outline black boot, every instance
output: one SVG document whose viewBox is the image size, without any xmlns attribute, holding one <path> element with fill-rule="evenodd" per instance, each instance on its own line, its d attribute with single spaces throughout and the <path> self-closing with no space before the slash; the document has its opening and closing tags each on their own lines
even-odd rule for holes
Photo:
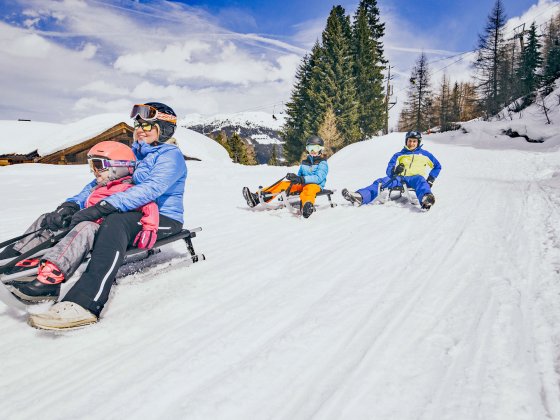
<svg viewBox="0 0 560 420">
<path fill-rule="evenodd" d="M 435 198 L 433 194 L 429 193 L 427 193 L 422 197 L 422 201 L 421 205 L 422 209 L 427 210 L 429 210 L 431 207 L 435 202 Z"/>
<path fill-rule="evenodd" d="M 259 204 L 259 198 L 257 194 L 251 192 L 248 187 L 244 187 L 243 190 L 243 195 L 247 202 L 248 206 L 252 208 Z"/>
<path fill-rule="evenodd" d="M 11 285 L 11 292 L 22 300 L 29 302 L 38 302 L 48 300 L 57 300 L 60 293 L 60 284 L 45 284 L 36 279 L 30 282 L 13 282 Z"/>
<path fill-rule="evenodd" d="M 311 214 L 316 210 L 311 202 L 306 202 L 303 206 L 302 210 L 302 214 L 304 218 L 309 218 Z"/>
</svg>

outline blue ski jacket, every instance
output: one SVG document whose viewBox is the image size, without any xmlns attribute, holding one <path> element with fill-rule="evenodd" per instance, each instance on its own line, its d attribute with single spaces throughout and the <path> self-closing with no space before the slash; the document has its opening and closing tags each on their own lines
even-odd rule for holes
<svg viewBox="0 0 560 420">
<path fill-rule="evenodd" d="M 328 172 L 328 167 L 327 160 L 320 156 L 313 157 L 309 154 L 306 159 L 303 160 L 301 164 L 297 176 L 303 176 L 305 180 L 305 184 L 318 184 L 322 188 L 324 188 Z"/>
<path fill-rule="evenodd" d="M 134 186 L 125 191 L 117 193 L 104 200 L 122 212 L 132 211 L 154 201 L 159 209 L 160 214 L 182 223 L 184 222 L 184 210 L 183 199 L 187 170 L 183 155 L 177 146 L 165 143 L 154 146 L 141 142 L 134 142 L 132 148 L 137 159 L 135 171 L 132 177 Z M 77 203 L 83 210 L 87 199 L 93 189 L 98 183 L 94 180 L 86 185 L 80 193 L 65 200 Z"/>
<path fill-rule="evenodd" d="M 405 176 L 421 175 L 425 178 L 432 177 L 434 180 L 438 176 L 441 170 L 441 164 L 431 153 L 422 149 L 422 145 L 419 145 L 417 148 L 411 151 L 405 147 L 399 152 L 394 154 L 388 164 L 386 171 L 387 176 L 392 177 L 393 175 L 393 169 L 398 165 L 402 163 L 406 170 L 400 175 Z"/>
</svg>

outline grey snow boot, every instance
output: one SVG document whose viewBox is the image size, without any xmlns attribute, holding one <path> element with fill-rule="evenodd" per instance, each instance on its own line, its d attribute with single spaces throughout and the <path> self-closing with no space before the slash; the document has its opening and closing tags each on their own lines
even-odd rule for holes
<svg viewBox="0 0 560 420">
<path fill-rule="evenodd" d="M 429 193 L 427 193 L 422 197 L 421 208 L 428 211 L 435 202 L 435 198 L 433 194 Z"/>
<path fill-rule="evenodd" d="M 351 192 L 346 189 L 343 189 L 341 193 L 342 193 L 343 198 L 349 201 L 353 204 L 358 204 L 356 205 L 361 206 L 363 201 L 363 197 L 358 193 L 355 192 Z"/>
</svg>

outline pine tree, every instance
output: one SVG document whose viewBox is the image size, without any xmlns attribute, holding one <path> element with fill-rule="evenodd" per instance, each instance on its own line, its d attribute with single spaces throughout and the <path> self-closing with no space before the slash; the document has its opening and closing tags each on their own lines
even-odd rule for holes
<svg viewBox="0 0 560 420">
<path fill-rule="evenodd" d="M 328 108 L 327 112 L 325 114 L 321 125 L 318 130 L 318 135 L 324 140 L 325 144 L 325 150 L 324 154 L 328 157 L 340 149 L 343 145 L 343 139 L 341 135 L 338 130 L 336 122 L 336 117 L 332 108 Z"/>
<path fill-rule="evenodd" d="M 255 149 L 253 145 L 247 142 L 247 143 L 242 140 L 242 145 L 243 143 L 245 157 L 241 163 L 245 165 L 257 165 L 258 163 L 257 161 Z"/>
<path fill-rule="evenodd" d="M 560 14 L 558 14 L 551 19 L 547 27 L 543 48 L 544 58 L 543 83 L 549 87 L 551 91 L 551 86 L 558 77 L 560 77 Z"/>
<path fill-rule="evenodd" d="M 283 148 L 284 155 L 288 163 L 294 163 L 298 161 L 301 154 L 305 147 L 305 140 L 312 134 L 316 132 L 320 120 L 324 111 L 322 110 L 323 104 L 329 100 L 323 90 L 320 81 L 322 76 L 319 71 L 318 63 L 321 59 L 322 55 L 322 49 L 319 43 L 316 42 L 310 54 L 305 56 L 296 73 L 295 77 L 296 81 L 292 93 L 290 101 L 286 104 L 286 122 L 282 131 L 282 136 L 285 141 Z"/>
<path fill-rule="evenodd" d="M 483 34 L 479 35 L 478 55 L 474 66 L 478 73 L 478 88 L 481 93 L 482 104 L 487 116 L 491 116 L 496 114 L 500 110 L 504 103 L 500 101 L 500 91 L 505 80 L 499 78 L 500 74 L 500 68 L 506 61 L 503 56 L 504 50 L 504 30 L 506 19 L 502 0 L 496 0 L 494 7 L 490 14 Z"/>
<path fill-rule="evenodd" d="M 452 96 L 448 77 L 444 74 L 440 85 L 438 94 L 435 100 L 434 112 L 438 126 L 439 125 L 441 132 L 448 131 L 453 128 L 452 121 L 453 123 L 452 114 L 453 109 L 452 102 Z"/>
<path fill-rule="evenodd" d="M 351 28 L 349 18 L 341 6 L 335 6 L 331 11 L 325 29 L 322 34 L 323 59 L 319 63 L 319 70 L 323 77 L 321 83 L 324 89 L 324 93 L 328 99 L 337 119 L 337 127 L 343 138 L 346 145 L 360 140 L 361 135 L 358 125 L 358 105 L 353 74 L 353 59 L 351 47 Z"/>
<path fill-rule="evenodd" d="M 219 143 L 220 145 L 224 147 L 230 156 L 231 158 L 231 150 L 229 146 L 227 136 L 224 131 L 220 131 L 217 135 L 215 139 L 215 141 Z"/>
<path fill-rule="evenodd" d="M 373 136 L 383 128 L 385 115 L 383 84 L 383 62 L 379 55 L 378 45 L 368 21 L 367 6 L 362 4 L 371 2 L 362 1 L 357 11 L 353 26 L 353 35 L 354 75 L 356 86 L 356 93 L 358 104 L 358 124 L 362 139 Z"/>
<path fill-rule="evenodd" d="M 450 111 L 449 116 L 451 121 L 454 123 L 461 121 L 461 92 L 459 83 L 455 81 L 453 88 L 451 92 L 450 105 Z"/>
<path fill-rule="evenodd" d="M 414 130 L 425 131 L 433 124 L 432 95 L 430 84 L 430 75 L 426 56 L 423 52 L 418 59 L 411 73 L 410 81 L 407 96 L 399 121 L 399 130 Z"/>
<path fill-rule="evenodd" d="M 229 137 L 227 142 L 231 151 L 231 157 L 234 163 L 246 164 L 247 158 L 245 149 L 245 145 L 237 133 L 233 133 L 231 137 Z"/>
<path fill-rule="evenodd" d="M 270 159 L 268 160 L 267 164 L 271 166 L 278 166 L 279 164 L 278 158 L 277 155 L 277 150 L 276 145 L 273 145 Z"/>
<path fill-rule="evenodd" d="M 517 75 L 520 82 L 520 94 L 523 96 L 530 94 L 536 90 L 540 83 L 540 77 L 537 72 L 542 65 L 542 58 L 540 50 L 541 46 L 537 36 L 535 22 L 533 22 L 528 32 L 528 38 L 521 55 L 520 65 L 517 72 Z"/>
<path fill-rule="evenodd" d="M 388 61 L 384 58 L 384 49 L 382 39 L 385 32 L 385 23 L 381 23 L 380 18 L 380 12 L 377 4 L 377 0 L 361 0 L 358 6 L 356 15 L 360 14 L 360 10 L 364 11 L 367 18 L 372 40 L 376 43 L 377 57 L 383 67 Z"/>
</svg>

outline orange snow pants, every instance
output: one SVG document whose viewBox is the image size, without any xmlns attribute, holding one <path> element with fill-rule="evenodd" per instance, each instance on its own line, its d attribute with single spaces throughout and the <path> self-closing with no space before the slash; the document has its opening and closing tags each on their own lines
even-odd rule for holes
<svg viewBox="0 0 560 420">
<path fill-rule="evenodd" d="M 314 204 L 317 193 L 321 192 L 321 187 L 317 184 L 307 184 L 303 185 L 299 184 L 293 184 L 290 190 L 290 193 L 300 192 L 300 197 L 302 206 L 307 202 Z M 263 189 L 263 193 L 269 193 L 276 194 L 288 189 L 290 185 L 290 181 L 282 181 L 276 185 Z M 265 201 L 270 201 L 270 199 Z"/>
</svg>

